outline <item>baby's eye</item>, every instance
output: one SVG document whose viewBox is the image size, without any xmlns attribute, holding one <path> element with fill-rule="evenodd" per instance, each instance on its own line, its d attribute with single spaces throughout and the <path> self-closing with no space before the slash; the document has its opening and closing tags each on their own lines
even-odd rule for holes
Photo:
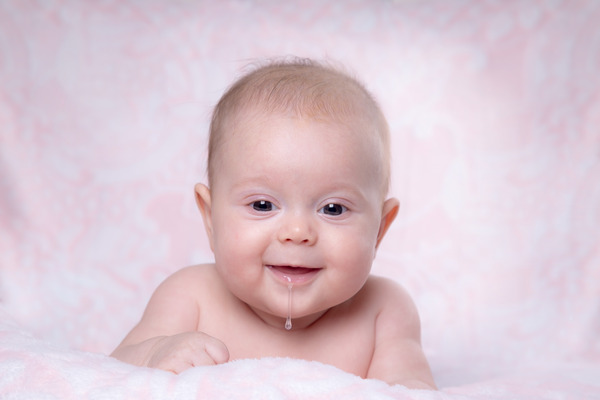
<svg viewBox="0 0 600 400">
<path fill-rule="evenodd" d="M 264 212 L 272 211 L 274 208 L 273 204 L 269 201 L 261 200 L 250 203 L 252 207 L 255 211 Z"/>
<path fill-rule="evenodd" d="M 332 216 L 338 216 L 342 214 L 347 211 L 346 207 L 342 205 L 333 203 L 330 203 L 323 207 L 321 210 L 324 214 Z"/>
</svg>

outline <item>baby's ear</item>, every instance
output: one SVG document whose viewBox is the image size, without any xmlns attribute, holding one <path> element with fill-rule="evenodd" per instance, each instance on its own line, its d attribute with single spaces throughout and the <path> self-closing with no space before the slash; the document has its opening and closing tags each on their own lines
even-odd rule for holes
<svg viewBox="0 0 600 400">
<path fill-rule="evenodd" d="M 201 213 L 203 220 L 205 228 L 209 241 L 212 251 L 213 249 L 213 231 L 212 227 L 211 204 L 211 193 L 209 188 L 203 184 L 199 183 L 195 185 L 195 193 L 196 203 Z"/>
<path fill-rule="evenodd" d="M 395 198 L 390 198 L 385 201 L 383 207 L 382 212 L 382 216 L 378 233 L 376 247 L 377 249 L 385 234 L 392 223 L 396 217 L 398 213 L 400 205 L 399 201 Z"/>
</svg>

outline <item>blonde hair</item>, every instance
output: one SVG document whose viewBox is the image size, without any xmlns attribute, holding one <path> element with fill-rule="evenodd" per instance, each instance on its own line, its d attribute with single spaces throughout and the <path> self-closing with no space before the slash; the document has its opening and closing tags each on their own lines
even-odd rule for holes
<svg viewBox="0 0 600 400">
<path fill-rule="evenodd" d="M 387 122 L 376 101 L 363 85 L 347 73 L 328 65 L 308 59 L 295 59 L 278 60 L 258 67 L 238 79 L 224 94 L 214 109 L 210 126 L 207 169 L 209 185 L 214 182 L 215 162 L 219 148 L 226 134 L 243 114 L 248 116 L 248 112 L 257 111 L 263 114 L 274 114 L 344 124 L 354 128 L 358 119 L 367 123 L 380 138 L 382 153 L 382 176 L 385 194 L 388 190 L 390 178 L 390 142 Z"/>
</svg>

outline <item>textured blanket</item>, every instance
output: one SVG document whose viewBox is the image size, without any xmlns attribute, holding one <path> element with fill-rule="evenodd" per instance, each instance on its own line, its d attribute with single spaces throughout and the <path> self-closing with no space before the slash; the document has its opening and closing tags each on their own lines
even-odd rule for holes
<svg viewBox="0 0 600 400">
<path fill-rule="evenodd" d="M 296 398 L 493 399 L 600 399 L 600 28 L 600 3 L 594 0 L 552 1 L 409 0 L 295 1 L 261 0 L 66 0 L 62 1 L 0 0 L 0 399 Z M 240 360 L 215 367 L 194 368 L 179 375 L 126 365 L 107 356 L 139 319 L 154 288 L 171 273 L 187 265 L 213 260 L 193 198 L 193 184 L 205 180 L 206 135 L 212 106 L 245 66 L 257 59 L 289 54 L 332 60 L 355 72 L 380 102 L 388 118 L 392 139 L 392 194 L 401 200 L 401 212 L 379 248 L 372 273 L 396 279 L 410 292 L 421 314 L 423 344 L 440 392 L 416 391 L 354 376 L 320 363 L 289 359 Z"/>
<path fill-rule="evenodd" d="M 499 377 L 461 386 L 443 388 L 440 392 L 407 389 L 399 385 L 391 386 L 377 380 L 364 380 L 328 365 L 300 360 L 273 358 L 257 360 L 240 360 L 217 366 L 192 368 L 178 375 L 163 371 L 131 366 L 100 354 L 71 350 L 37 340 L 14 324 L 7 321 L 4 314 L 0 329 L 0 399 L 176 399 L 340 399 L 514 399 L 587 399 L 600 398 L 600 365 L 563 363 L 559 365 L 530 368 L 517 367 L 512 373 Z"/>
</svg>

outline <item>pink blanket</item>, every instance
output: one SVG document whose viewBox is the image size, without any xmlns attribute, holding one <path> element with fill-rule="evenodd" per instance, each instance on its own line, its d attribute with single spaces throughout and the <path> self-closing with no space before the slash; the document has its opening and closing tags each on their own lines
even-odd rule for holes
<svg viewBox="0 0 600 400">
<path fill-rule="evenodd" d="M 57 398 L 237 398 L 600 399 L 600 28 L 600 3 L 594 0 L 554 1 L 405 0 L 305 1 L 219 1 L 149 0 L 44 2 L 0 0 L 0 399 Z M 215 367 L 195 368 L 179 375 L 125 365 L 106 356 L 138 320 L 152 291 L 167 275 L 184 266 L 213 259 L 193 199 L 193 184 L 204 179 L 206 134 L 211 107 L 243 67 L 254 59 L 287 54 L 336 60 L 354 70 L 376 96 L 387 114 L 392 134 L 392 192 L 402 203 L 401 213 L 379 249 L 373 271 L 401 282 L 411 293 L 422 315 L 423 345 L 441 391 L 421 392 L 361 379 L 320 363 L 287 359 L 242 360 Z"/>
<path fill-rule="evenodd" d="M 0 331 L 0 392 L 3 398 L 41 398 L 80 399 L 84 398 L 129 399 L 173 398 L 178 399 L 247 399 L 251 398 L 272 399 L 325 399 L 329 398 L 360 399 L 516 399 L 587 399 L 600 398 L 600 366 L 583 363 L 563 363 L 551 366 L 539 365 L 533 368 L 517 368 L 512 373 L 466 385 L 445 387 L 439 392 L 407 389 L 399 385 L 391 386 L 377 380 L 365 380 L 331 366 L 302 360 L 275 358 L 236 361 L 214 367 L 197 367 L 176 375 L 164 371 L 130 366 L 101 354 L 71 350 L 36 339 L 3 316 Z"/>
</svg>

